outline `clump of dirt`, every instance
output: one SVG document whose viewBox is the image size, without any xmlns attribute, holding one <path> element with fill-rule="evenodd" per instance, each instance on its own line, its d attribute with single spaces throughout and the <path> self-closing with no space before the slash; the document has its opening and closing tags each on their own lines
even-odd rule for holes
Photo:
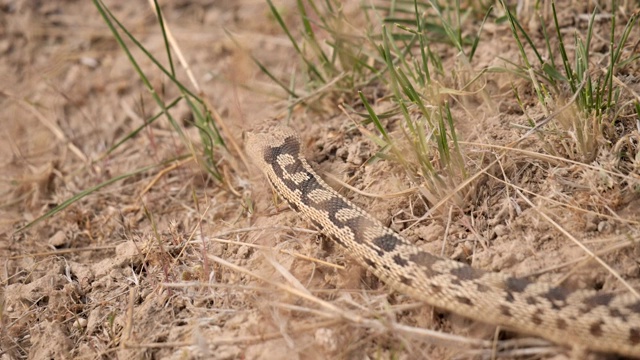
<svg viewBox="0 0 640 360">
<path fill-rule="evenodd" d="M 228 148 L 218 152 L 222 183 L 207 173 L 167 120 L 154 121 L 109 155 L 106 151 L 159 111 L 93 4 L 85 1 L 36 3 L 25 1 L 3 1 L 0 5 L 0 105 L 4 127 L 0 133 L 0 246 L 4 261 L 0 343 L 3 358 L 182 358 L 249 359 L 270 358 L 438 358 L 491 356 L 491 342 L 479 344 L 482 352 L 467 352 L 482 340 L 494 340 L 497 329 L 441 313 L 394 291 L 356 264 L 346 251 L 312 229 L 275 197 L 260 173 L 239 152 L 243 131 L 284 112 L 286 95 L 254 64 L 252 55 L 283 79 L 297 63 L 294 51 L 265 3 L 244 0 L 233 3 L 173 1 L 161 8 L 203 95 L 217 112 Z M 509 73 L 483 74 L 481 84 L 457 97 L 451 108 L 470 183 L 454 174 L 444 179 L 440 188 L 424 186 L 418 167 L 404 167 L 397 161 L 380 159 L 373 126 L 354 125 L 355 114 L 339 112 L 340 101 L 361 114 L 367 111 L 356 95 L 323 96 L 313 107 L 295 106 L 289 122 L 300 132 L 308 159 L 340 192 L 425 250 L 488 270 L 536 277 L 543 281 L 561 281 L 571 273 L 567 286 L 622 291 L 626 287 L 575 244 L 576 239 L 596 253 L 633 288 L 640 288 L 639 248 L 628 240 L 638 240 L 637 144 L 631 116 L 605 129 L 603 138 L 588 139 L 599 151 L 582 150 L 570 136 L 571 107 L 543 137 L 529 136 L 516 147 L 506 148 L 523 136 L 532 119 L 541 120 L 548 116 L 529 83 Z M 486 22 L 473 63 L 463 65 L 450 45 L 436 44 L 452 77 L 441 76 L 442 86 L 457 89 L 474 73 L 519 62 L 520 54 L 506 23 Z M 106 5 L 153 54 L 163 54 L 165 44 L 153 9 L 137 2 L 113 1 Z M 167 102 L 179 95 L 162 72 L 137 50 L 134 55 Z M 136 173 L 81 198 L 56 215 L 25 230 L 15 231 L 76 195 L 116 177 Z M 558 5 L 564 31 L 583 31 L 591 10 Z M 562 358 L 569 350 L 542 346 L 540 340 L 502 333 L 500 341 L 537 346 L 539 358 Z M 184 101 L 173 110 L 184 134 L 198 145 L 200 136 Z M 386 120 L 387 129 L 408 158 L 412 157 L 404 123 L 399 117 Z M 380 114 L 394 107 L 382 85 L 376 84 L 362 89 Z M 629 90 L 638 92 L 637 61 L 626 64 L 618 78 Z M 595 36 L 593 42 L 597 69 L 607 66 L 608 37 Z M 525 11 L 519 15 L 544 49 L 540 19 Z M 299 26 L 293 0 L 277 4 L 292 27 Z M 365 21 L 355 1 L 345 4 L 344 14 L 355 23 Z M 377 195 L 403 194 L 392 198 L 357 195 L 343 184 Z M 596 24 L 605 34 L 610 24 L 605 16 Z M 639 34 L 633 32 L 627 44 L 637 44 Z M 557 110 L 564 104 L 544 104 Z"/>
</svg>

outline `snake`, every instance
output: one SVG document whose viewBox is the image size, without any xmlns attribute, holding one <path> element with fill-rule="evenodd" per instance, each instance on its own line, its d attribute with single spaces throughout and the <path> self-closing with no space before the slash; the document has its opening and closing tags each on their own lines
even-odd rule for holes
<svg viewBox="0 0 640 360">
<path fill-rule="evenodd" d="M 322 233 L 337 243 L 361 265 L 394 290 L 439 309 L 484 323 L 501 327 L 519 333 L 541 337 L 557 344 L 581 351 L 616 354 L 640 358 L 640 299 L 632 293 L 613 293 L 587 289 L 571 289 L 557 285 L 475 268 L 465 263 L 431 254 L 412 243 L 329 186 L 311 167 L 304 156 L 299 135 L 291 127 L 280 124 L 259 126 L 245 133 L 245 151 L 255 164 L 264 174 L 273 188 L 292 210 L 301 215 Z"/>
</svg>

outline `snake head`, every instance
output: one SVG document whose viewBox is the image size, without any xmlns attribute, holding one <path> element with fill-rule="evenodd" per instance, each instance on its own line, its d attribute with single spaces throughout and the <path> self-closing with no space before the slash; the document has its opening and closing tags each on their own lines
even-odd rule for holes
<svg viewBox="0 0 640 360">
<path fill-rule="evenodd" d="M 300 146 L 300 140 L 297 134 L 292 128 L 281 125 L 270 125 L 268 126 L 262 125 L 251 130 L 245 133 L 244 139 L 245 145 L 245 151 L 255 164 L 263 171 L 274 163 L 275 157 L 284 154 L 288 154 L 296 158 L 299 156 Z"/>
</svg>

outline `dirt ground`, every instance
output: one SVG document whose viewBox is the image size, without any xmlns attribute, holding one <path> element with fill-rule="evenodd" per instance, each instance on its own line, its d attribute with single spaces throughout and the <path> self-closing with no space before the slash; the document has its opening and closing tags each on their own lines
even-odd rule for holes
<svg viewBox="0 0 640 360">
<path fill-rule="evenodd" d="M 0 1 L 0 243 L 2 267 L 0 360 L 27 359 L 446 359 L 493 358 L 496 343 L 503 349 L 502 358 L 553 359 L 577 358 L 569 349 L 443 313 L 390 289 L 355 263 L 344 250 L 324 238 L 275 198 L 265 179 L 242 155 L 242 132 L 271 117 L 286 118 L 300 132 L 308 157 L 320 173 L 328 173 L 369 194 L 392 194 L 420 185 L 395 161 L 370 161 L 380 149 L 351 119 L 362 120 L 352 110 L 365 112 L 356 90 L 318 99 L 315 109 L 302 105 L 287 113 L 288 97 L 252 62 L 253 55 L 287 84 L 300 61 L 263 0 L 162 2 L 164 15 L 203 96 L 219 116 L 218 125 L 229 148 L 216 154 L 223 185 L 206 172 L 164 116 L 106 156 L 106 151 L 159 110 L 91 1 Z M 469 173 L 482 175 L 461 190 L 451 186 L 382 199 L 360 195 L 329 179 L 345 195 L 422 248 L 481 268 L 607 291 L 629 291 L 618 275 L 632 288 L 640 290 L 640 201 L 640 173 L 637 119 L 626 113 L 594 142 L 599 150 L 591 155 L 579 150 L 561 114 L 543 137 L 529 137 L 487 171 L 483 171 L 505 145 L 522 137 L 530 123 L 546 117 L 530 83 L 509 73 L 486 72 L 477 88 L 452 96 L 451 107 Z M 506 66 L 504 58 L 518 63 L 519 53 L 507 24 L 488 19 L 473 63 L 464 66 L 450 47 L 441 46 L 445 67 L 457 75 L 440 80 L 449 88 L 458 89 L 463 79 L 489 67 Z M 164 64 L 164 44 L 153 9 L 144 1 L 106 1 L 111 11 Z M 566 33 L 585 30 L 589 9 L 562 0 L 558 5 Z M 137 50 L 134 54 L 162 98 L 169 102 L 179 94 L 157 68 Z M 69 199 L 108 180 L 137 171 L 134 175 L 101 188 L 23 232 L 18 229 Z M 624 65 L 617 75 L 631 100 L 640 93 L 638 60 Z M 602 17 L 594 41 L 594 67 L 606 67 L 609 19 Z M 184 101 L 172 111 L 187 136 L 198 146 L 200 139 Z M 364 90 L 380 113 L 391 106 L 386 89 L 369 87 Z M 295 1 L 277 1 L 291 28 L 299 29 Z M 355 25 L 366 21 L 357 1 L 345 5 L 344 13 Z M 640 31 L 635 27 L 622 56 L 638 51 Z M 402 120 L 392 118 L 386 123 L 391 134 L 401 140 Z M 622 0 L 618 34 L 634 9 Z M 578 242 L 595 252 L 612 270 L 592 260 Z M 523 22 L 533 29 L 542 26 L 522 12 Z M 176 63 L 178 77 L 191 85 L 182 67 Z M 549 108 L 557 110 L 572 94 L 568 93 Z M 516 102 L 513 90 L 517 89 L 526 112 Z M 623 160 L 616 156 L 622 147 L 629 154 Z"/>
</svg>

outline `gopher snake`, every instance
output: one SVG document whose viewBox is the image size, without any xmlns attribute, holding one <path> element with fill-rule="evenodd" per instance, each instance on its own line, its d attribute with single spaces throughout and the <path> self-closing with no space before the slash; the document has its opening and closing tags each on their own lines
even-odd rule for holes
<svg viewBox="0 0 640 360">
<path fill-rule="evenodd" d="M 313 170 L 302 155 L 300 141 L 294 130 L 276 125 L 247 133 L 245 149 L 257 166 L 263 171 L 273 187 L 294 211 L 301 214 L 325 234 L 342 246 L 361 264 L 394 289 L 436 307 L 479 321 L 542 337 L 557 343 L 595 351 L 640 357 L 640 299 L 630 294 L 619 295 L 588 290 L 570 290 L 552 285 L 492 272 L 486 272 L 456 261 L 435 256 L 417 247 L 339 194 L 324 182 Z"/>
</svg>

